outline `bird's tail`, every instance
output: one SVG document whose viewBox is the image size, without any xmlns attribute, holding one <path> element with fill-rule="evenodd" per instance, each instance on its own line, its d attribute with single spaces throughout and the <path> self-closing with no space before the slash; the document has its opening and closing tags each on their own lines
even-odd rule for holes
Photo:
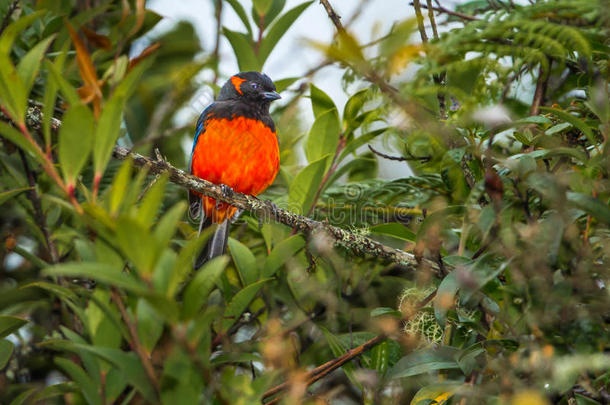
<svg viewBox="0 0 610 405">
<path fill-rule="evenodd" d="M 215 257 L 225 254 L 229 232 L 229 220 L 225 220 L 220 224 L 218 226 L 199 254 L 194 264 L 194 269 L 199 269 L 204 264 Z M 207 217 L 202 212 L 202 215 L 199 230 L 199 235 L 205 229 L 213 225 L 212 219 Z"/>
</svg>

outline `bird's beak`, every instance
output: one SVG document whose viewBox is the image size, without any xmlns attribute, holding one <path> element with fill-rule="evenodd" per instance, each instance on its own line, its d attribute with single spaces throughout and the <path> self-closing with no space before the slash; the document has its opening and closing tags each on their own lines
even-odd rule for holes
<svg viewBox="0 0 610 405">
<path fill-rule="evenodd" d="M 270 92 L 266 92 L 262 93 L 265 100 L 273 101 L 274 100 L 281 99 L 281 97 L 277 92 L 273 91 L 268 91 Z"/>
</svg>

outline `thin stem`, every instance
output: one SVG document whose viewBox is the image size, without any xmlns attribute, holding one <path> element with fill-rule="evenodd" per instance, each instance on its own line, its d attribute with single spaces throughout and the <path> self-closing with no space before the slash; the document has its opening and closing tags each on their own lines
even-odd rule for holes
<svg viewBox="0 0 610 405">
<path fill-rule="evenodd" d="M 144 368 L 144 369 L 156 392 L 159 393 L 159 383 L 154 371 L 149 355 L 147 354 L 140 341 L 137 331 L 137 326 L 136 321 L 132 319 L 127 312 L 125 306 L 118 290 L 116 287 L 112 287 L 111 292 L 111 297 L 128 328 L 131 339 L 129 343 L 131 348 L 136 352 Z"/>
<path fill-rule="evenodd" d="M 50 236 L 46 217 L 43 212 L 40 197 L 38 194 L 37 189 L 36 178 L 34 173 L 29 166 L 24 152 L 19 148 L 19 154 L 31 189 L 27 193 L 28 197 L 30 200 L 34 209 L 35 219 L 36 222 L 40 228 L 46 242 L 48 252 L 52 263 L 58 263 L 58 255 L 56 247 Z"/>
</svg>

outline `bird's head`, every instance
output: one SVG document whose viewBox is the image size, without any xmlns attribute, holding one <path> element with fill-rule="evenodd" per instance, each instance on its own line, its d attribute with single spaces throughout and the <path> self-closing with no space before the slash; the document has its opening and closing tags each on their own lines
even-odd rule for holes
<svg viewBox="0 0 610 405">
<path fill-rule="evenodd" d="M 218 98 L 219 101 L 234 100 L 243 101 L 251 104 L 264 105 L 268 106 L 270 102 L 281 98 L 277 92 L 274 84 L 270 78 L 265 74 L 253 71 L 239 73 L 231 77 L 223 86 L 220 91 Z"/>
</svg>

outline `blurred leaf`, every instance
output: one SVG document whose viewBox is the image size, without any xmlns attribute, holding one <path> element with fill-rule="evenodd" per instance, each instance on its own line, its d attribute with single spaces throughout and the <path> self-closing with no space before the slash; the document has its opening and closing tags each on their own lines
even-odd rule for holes
<svg viewBox="0 0 610 405">
<path fill-rule="evenodd" d="M 80 98 L 76 90 L 62 75 L 58 67 L 49 61 L 45 59 L 45 66 L 51 75 L 50 76 L 50 80 L 53 81 L 54 85 L 58 87 L 70 106 L 75 106 L 81 104 Z"/>
<path fill-rule="evenodd" d="M 71 379 L 75 381 L 89 404 L 94 405 L 102 405 L 102 399 L 95 384 L 91 378 L 87 375 L 83 369 L 73 362 L 69 360 L 61 358 L 55 358 L 55 363 L 69 375 Z"/>
<path fill-rule="evenodd" d="M 191 271 L 194 259 L 199 253 L 206 242 L 216 229 L 215 227 L 209 227 L 198 236 L 188 241 L 180 251 L 177 259 L 171 273 L 171 277 L 167 285 L 166 297 L 173 297 L 178 287 L 184 280 L 189 272 Z"/>
<path fill-rule="evenodd" d="M 43 274 L 49 276 L 61 276 L 89 278 L 103 283 L 116 286 L 137 293 L 141 294 L 146 291 L 146 287 L 124 272 L 122 268 L 118 268 L 110 265 L 101 263 L 74 262 L 72 263 L 63 263 L 49 267 L 43 270 Z"/>
<path fill-rule="evenodd" d="M 14 346 L 12 342 L 8 340 L 4 339 L 0 340 L 0 369 L 4 369 L 4 368 L 10 359 L 11 356 L 13 352 Z"/>
<path fill-rule="evenodd" d="M 13 198 L 21 193 L 25 191 L 31 190 L 33 188 L 28 187 L 24 187 L 22 188 L 10 190 L 3 192 L 0 193 L 0 205 L 4 204 L 7 201 Z"/>
<path fill-rule="evenodd" d="M 12 316 L 0 315 L 0 338 L 3 338 L 17 331 L 23 326 L 28 323 L 28 320 L 21 318 Z"/>
<path fill-rule="evenodd" d="M 59 132 L 58 151 L 58 159 L 68 187 L 74 188 L 76 180 L 88 159 L 93 145 L 94 118 L 89 108 L 84 105 L 77 105 L 72 107 L 64 114 L 62 125 Z"/>
<path fill-rule="evenodd" d="M 214 287 L 217 280 L 224 270 L 229 260 L 227 256 L 219 256 L 205 263 L 203 267 L 199 269 L 192 281 L 188 285 L 185 290 L 183 303 L 182 316 L 185 319 L 189 319 L 197 315 L 205 303 L 209 294 Z"/>
<path fill-rule="evenodd" d="M 338 357 L 344 355 L 348 350 L 341 342 L 337 337 L 324 327 L 320 326 L 325 338 L 328 343 L 332 353 L 333 353 L 333 356 Z M 354 365 L 351 363 L 347 363 L 342 366 L 343 370 L 352 383 L 354 383 L 358 388 L 362 389 L 362 384 L 355 378 L 354 373 Z"/>
<path fill-rule="evenodd" d="M 330 110 L 338 111 L 332 99 L 324 92 L 316 86 L 314 84 L 310 84 L 310 94 L 313 112 L 316 119 L 322 114 Z"/>
<path fill-rule="evenodd" d="M 154 231 L 154 235 L 159 245 L 163 247 L 167 246 L 174 234 L 179 223 L 182 218 L 187 207 L 186 202 L 179 202 L 169 209 L 158 222 Z"/>
<path fill-rule="evenodd" d="M 371 353 L 371 368 L 375 369 L 379 373 L 380 377 L 384 375 L 388 368 L 389 358 L 389 344 L 385 341 L 372 348 Z"/>
<path fill-rule="evenodd" d="M 409 229 L 403 225 L 399 223 L 394 222 L 390 223 L 375 225 L 370 228 L 370 233 L 385 235 L 397 238 L 402 240 L 409 241 L 415 241 L 415 234 Z"/>
<path fill-rule="evenodd" d="M 237 322 L 250 303 L 265 283 L 272 279 L 266 278 L 268 279 L 262 279 L 249 285 L 236 293 L 228 304 L 223 315 L 222 329 L 226 331 L 236 322 Z"/>
<path fill-rule="evenodd" d="M 70 393 L 78 391 L 78 385 L 72 382 L 61 382 L 51 385 L 47 386 L 32 397 L 32 403 L 37 403 L 40 401 L 47 400 L 54 397 L 63 396 Z"/>
<path fill-rule="evenodd" d="M 459 366 L 454 358 L 458 351 L 457 349 L 446 346 L 436 348 L 419 350 L 404 357 L 387 372 L 390 379 L 403 378 L 438 370 L 451 369 L 458 369 Z"/>
<path fill-rule="evenodd" d="M 436 296 L 434 299 L 434 310 L 435 316 L 440 325 L 445 325 L 447 311 L 453 307 L 455 298 L 458 288 L 458 283 L 456 277 L 457 273 L 454 271 L 445 276 L 438 287 Z"/>
<path fill-rule="evenodd" d="M 445 383 L 428 385 L 419 389 L 411 401 L 410 405 L 439 404 L 445 404 L 449 400 L 461 385 L 456 383 L 447 382 Z"/>
<path fill-rule="evenodd" d="M 340 128 L 339 121 L 336 110 L 330 110 L 319 115 L 316 119 L 308 135 L 305 146 L 306 157 L 309 162 L 314 162 L 326 155 L 331 154 L 335 154 L 339 141 L 340 133 Z"/>
<path fill-rule="evenodd" d="M 243 286 L 249 285 L 258 280 L 259 276 L 259 271 L 255 257 L 250 250 L 250 249 L 238 241 L 232 238 L 228 238 L 228 244 L 229 250 L 239 274 Z"/>
<path fill-rule="evenodd" d="M 396 317 L 397 318 L 402 318 L 402 313 L 399 311 L 393 308 L 385 307 L 380 307 L 372 310 L 370 314 L 371 317 L 388 316 Z"/>
<path fill-rule="evenodd" d="M 121 165 L 120 169 L 115 176 L 110 190 L 109 201 L 109 213 L 113 215 L 117 214 L 128 188 L 131 177 L 133 163 L 131 159 L 126 159 Z"/>
<path fill-rule="evenodd" d="M 27 101 L 28 89 L 12 63 L 9 55 L 14 42 L 18 35 L 44 13 L 43 11 L 38 11 L 25 16 L 19 19 L 6 27 L 0 37 L 0 101 L 14 120 L 20 124 L 24 123 L 25 112 Z"/>
<path fill-rule="evenodd" d="M 269 10 L 273 2 L 273 0 L 253 0 L 252 2 L 255 10 L 259 16 L 264 16 Z"/>
<path fill-rule="evenodd" d="M 93 159 L 96 178 L 100 178 L 111 156 L 112 150 L 120 133 L 121 119 L 126 102 L 134 91 L 137 83 L 142 75 L 149 67 L 152 61 L 147 60 L 135 66 L 117 87 L 112 95 L 102 110 L 95 133 L 95 137 Z"/>
<path fill-rule="evenodd" d="M 351 153 L 356 151 L 360 147 L 368 143 L 374 139 L 388 130 L 388 128 L 382 128 L 366 133 L 362 134 L 348 142 L 343 150 L 339 156 L 338 161 L 341 162 L 347 156 Z"/>
<path fill-rule="evenodd" d="M 127 217 L 123 217 L 118 220 L 116 225 L 117 233 L 117 240 L 123 252 L 133 263 L 142 277 L 149 278 L 154 268 L 154 264 L 160 253 L 154 235 L 148 231 L 148 229 L 139 222 Z"/>
<path fill-rule="evenodd" d="M 234 10 L 244 25 L 250 35 L 251 38 L 252 34 L 252 30 L 247 14 L 244 9 L 242 5 L 240 4 L 239 0 L 225 0 Z"/>
<path fill-rule="evenodd" d="M 151 227 L 156 218 L 157 214 L 165 196 L 165 191 L 169 176 L 166 172 L 157 177 L 155 182 L 146 193 L 143 198 L 139 208 L 137 217 L 141 224 L 147 228 Z"/>
<path fill-rule="evenodd" d="M 137 388 L 142 395 L 147 401 L 154 402 L 155 395 L 154 390 L 147 377 L 139 358 L 134 352 L 126 353 L 117 349 L 98 347 L 61 340 L 50 340 L 41 344 L 41 346 L 61 350 L 78 352 L 80 350 L 87 352 L 110 363 L 121 370 L 131 385 Z"/>
<path fill-rule="evenodd" d="M 549 135 L 547 136 L 553 135 L 557 133 L 559 133 L 568 128 L 572 127 L 571 123 L 564 122 L 553 126 L 548 129 L 545 131 L 545 135 Z"/>
<path fill-rule="evenodd" d="M 567 112 L 553 108 L 545 107 L 541 106 L 540 109 L 542 111 L 554 114 L 561 119 L 571 124 L 575 127 L 579 129 L 583 134 L 585 134 L 591 144 L 594 145 L 598 143 L 593 133 L 591 128 L 583 121 L 571 114 Z"/>
<path fill-rule="evenodd" d="M 30 396 L 36 392 L 36 388 L 32 388 L 23 392 L 13 399 L 13 401 L 8 405 L 20 405 L 24 403 Z"/>
<path fill-rule="evenodd" d="M 230 43 L 233 49 L 238 65 L 240 71 L 260 71 L 261 66 L 257 57 L 253 50 L 253 46 L 249 37 L 245 34 L 238 32 L 229 30 L 229 29 L 223 26 L 223 33 Z"/>
<path fill-rule="evenodd" d="M 311 163 L 297 174 L 289 188 L 289 201 L 294 207 L 297 213 L 307 213 L 314 201 L 315 196 L 323 178 L 330 155 L 327 155 Z"/>
<path fill-rule="evenodd" d="M 46 87 L 44 93 L 42 113 L 43 114 L 42 121 L 43 132 L 45 140 L 45 146 L 48 151 L 51 147 L 51 122 L 54 115 L 56 103 L 57 94 L 59 86 L 52 73 L 47 75 Z M 59 55 L 55 59 L 54 65 L 58 70 L 62 70 L 67 56 L 70 43 L 66 42 Z M 45 61 L 45 66 L 48 66 L 49 62 Z"/>
<path fill-rule="evenodd" d="M 261 275 L 262 278 L 272 277 L 278 269 L 307 244 L 301 235 L 293 235 L 276 245 L 267 257 L 265 261 Z"/>
<path fill-rule="evenodd" d="M 276 45 L 286 32 L 307 7 L 313 3 L 313 1 L 307 1 L 293 8 L 285 13 L 274 22 L 263 39 L 258 54 L 258 59 L 261 65 L 262 66 L 267 59 L 269 55 Z"/>
<path fill-rule="evenodd" d="M 579 208 L 582 209 L 591 215 L 607 224 L 610 224 L 610 208 L 607 202 L 605 203 L 594 197 L 580 193 L 574 192 L 567 192 L 566 195 L 569 202 Z"/>
<path fill-rule="evenodd" d="M 283 91 L 295 82 L 301 78 L 298 77 L 291 77 L 283 79 L 275 80 L 274 83 L 276 87 L 277 92 L 280 93 Z"/>
<path fill-rule="evenodd" d="M 85 87 L 89 89 L 93 96 L 93 103 L 95 116 L 98 117 L 100 112 L 100 105 L 102 97 L 102 93 L 100 87 L 97 76 L 96 68 L 91 59 L 91 57 L 86 46 L 82 41 L 67 19 L 63 21 L 67 28 L 76 50 L 76 58 L 79 71 Z"/>
<path fill-rule="evenodd" d="M 157 314 L 153 307 L 145 299 L 139 299 L 137 305 L 136 313 L 137 325 L 137 332 L 140 339 L 141 343 L 147 354 L 151 354 L 162 334 L 164 327 L 164 321 Z"/>
<path fill-rule="evenodd" d="M 40 67 L 41 62 L 47 49 L 51 42 L 55 39 L 55 34 L 38 43 L 18 62 L 17 71 L 23 82 L 26 95 L 29 94 Z"/>
</svg>

